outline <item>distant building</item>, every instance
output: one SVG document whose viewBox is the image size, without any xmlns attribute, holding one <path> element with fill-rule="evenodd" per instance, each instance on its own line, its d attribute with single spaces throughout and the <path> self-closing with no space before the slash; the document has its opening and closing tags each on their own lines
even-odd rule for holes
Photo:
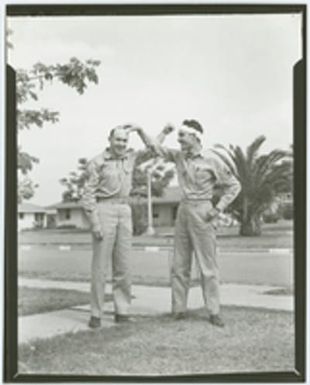
<svg viewBox="0 0 310 385">
<path fill-rule="evenodd" d="M 176 186 L 172 186 L 167 188 L 161 197 L 152 197 L 153 219 L 153 223 L 154 227 L 173 227 L 176 219 L 178 206 L 181 199 L 181 192 L 180 188 Z M 60 228 L 71 228 L 89 229 L 89 223 L 80 203 L 78 202 L 61 202 L 50 206 L 46 209 L 55 211 L 53 227 Z M 230 215 L 222 214 L 220 220 L 220 226 L 235 226 L 237 223 Z M 146 197 L 141 200 L 144 200 L 146 205 L 147 202 Z"/>
<path fill-rule="evenodd" d="M 89 223 L 80 203 L 78 202 L 61 202 L 56 204 L 55 204 L 48 207 L 49 210 L 55 210 L 56 212 L 54 222 L 54 227 L 59 228 L 66 228 L 73 227 L 77 228 L 86 229 L 89 227 Z"/>
<path fill-rule="evenodd" d="M 46 209 L 40 206 L 34 204 L 28 203 L 22 203 L 18 205 L 18 230 L 41 228 L 46 227 Z"/>
<path fill-rule="evenodd" d="M 177 208 L 181 198 L 181 193 L 179 187 L 171 187 L 167 189 L 162 197 L 153 197 L 152 201 L 153 203 L 153 219 L 155 227 L 162 226 L 168 226 L 166 227 L 174 226 L 177 210 Z M 74 227 L 83 229 L 87 229 L 89 225 L 87 218 L 79 202 L 61 202 L 50 206 L 47 208 L 56 210 L 55 227 L 59 228 L 63 227 Z"/>
<path fill-rule="evenodd" d="M 162 197 L 153 197 L 152 201 L 153 205 L 153 223 L 155 227 L 166 226 L 171 227 L 169 226 L 174 226 L 175 221 L 177 213 L 178 206 L 180 202 L 181 198 L 181 191 L 179 187 L 175 186 L 166 189 Z"/>
</svg>

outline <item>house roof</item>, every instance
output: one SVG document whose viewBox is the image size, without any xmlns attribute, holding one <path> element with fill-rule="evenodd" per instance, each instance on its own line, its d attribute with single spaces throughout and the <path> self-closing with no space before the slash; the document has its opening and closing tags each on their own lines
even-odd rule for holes
<svg viewBox="0 0 310 385">
<path fill-rule="evenodd" d="M 40 206 L 34 204 L 28 203 L 20 203 L 22 204 L 18 204 L 18 213 L 45 213 L 46 211 L 46 209 Z"/>
<path fill-rule="evenodd" d="M 152 202 L 153 200 L 153 203 L 167 204 L 178 203 L 181 199 L 181 191 L 179 187 L 177 186 L 173 186 L 167 188 L 164 193 L 161 197 L 153 197 Z M 60 202 L 46 207 L 47 210 L 54 209 L 68 209 L 81 208 L 81 204 L 77 201 L 78 202 Z"/>
<path fill-rule="evenodd" d="M 80 208 L 82 207 L 79 201 L 75 202 L 67 201 L 69 202 L 62 202 L 56 203 L 52 205 L 46 207 L 47 210 L 56 209 L 67 209 Z"/>
</svg>

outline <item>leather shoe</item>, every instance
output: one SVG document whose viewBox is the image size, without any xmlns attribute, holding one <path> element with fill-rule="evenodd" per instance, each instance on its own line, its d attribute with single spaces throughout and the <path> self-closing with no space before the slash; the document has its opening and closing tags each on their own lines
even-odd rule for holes
<svg viewBox="0 0 310 385">
<path fill-rule="evenodd" d="M 115 313 L 114 319 L 116 323 L 130 323 L 131 321 L 130 317 L 128 315 L 116 314 Z"/>
<path fill-rule="evenodd" d="M 215 314 L 211 315 L 210 314 L 209 322 L 213 325 L 219 327 L 224 327 L 225 325 L 223 319 L 219 316 L 221 315 Z"/>
<path fill-rule="evenodd" d="M 183 320 L 187 317 L 186 316 L 184 312 L 176 312 L 178 313 L 174 313 L 173 316 L 174 320 Z"/>
<path fill-rule="evenodd" d="M 93 329 L 100 328 L 101 326 L 101 319 L 97 317 L 93 316 L 92 315 L 88 323 L 88 326 Z"/>
</svg>

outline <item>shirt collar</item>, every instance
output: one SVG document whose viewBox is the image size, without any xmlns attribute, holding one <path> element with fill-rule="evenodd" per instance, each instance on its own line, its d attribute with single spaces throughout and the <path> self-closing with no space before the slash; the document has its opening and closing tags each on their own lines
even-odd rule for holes
<svg viewBox="0 0 310 385">
<path fill-rule="evenodd" d="M 117 157 L 112 153 L 110 147 L 106 148 L 103 154 L 104 161 L 105 160 L 118 160 L 127 159 L 128 157 L 129 149 L 126 150 L 125 154 L 121 157 Z"/>
<path fill-rule="evenodd" d="M 188 152 L 184 152 L 184 157 L 187 159 L 193 159 L 198 158 L 203 156 L 202 153 L 202 149 L 199 149 L 199 150 Z"/>
</svg>

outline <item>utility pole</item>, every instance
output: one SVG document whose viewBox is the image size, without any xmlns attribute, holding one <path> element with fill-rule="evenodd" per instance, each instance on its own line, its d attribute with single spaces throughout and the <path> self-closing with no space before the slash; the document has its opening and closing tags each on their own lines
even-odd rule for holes
<svg viewBox="0 0 310 385">
<path fill-rule="evenodd" d="M 147 232 L 146 230 L 147 235 L 154 235 L 155 233 L 155 231 L 153 225 L 153 219 L 152 200 L 151 184 L 152 176 L 152 168 L 151 168 L 147 170 L 147 193 L 148 213 L 148 223 Z"/>
<path fill-rule="evenodd" d="M 147 195 L 148 217 L 148 224 L 146 232 L 146 234 L 152 236 L 155 234 L 155 230 L 153 224 L 153 218 L 152 195 L 152 179 L 153 173 L 155 173 L 161 176 L 164 176 L 164 169 L 160 170 L 159 167 L 164 167 L 164 160 L 161 158 L 153 158 L 143 163 L 145 164 L 140 165 L 140 169 L 146 171 L 147 175 Z"/>
</svg>

